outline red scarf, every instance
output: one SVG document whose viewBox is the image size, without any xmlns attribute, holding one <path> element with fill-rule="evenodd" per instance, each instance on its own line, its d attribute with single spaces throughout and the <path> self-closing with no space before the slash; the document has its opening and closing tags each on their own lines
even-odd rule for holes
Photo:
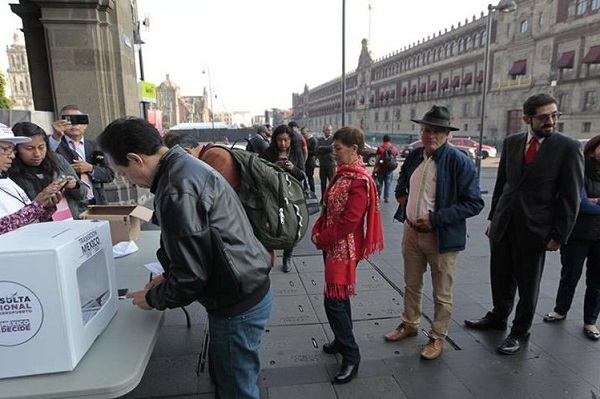
<svg viewBox="0 0 600 399">
<path fill-rule="evenodd" d="M 328 249 L 325 264 L 325 296 L 334 299 L 346 299 L 355 294 L 356 274 L 357 262 L 367 257 L 374 252 L 383 250 L 383 234 L 381 224 L 381 217 L 376 186 L 371 176 L 366 170 L 362 162 L 359 158 L 354 164 L 338 166 L 335 174 L 325 193 L 326 214 L 324 222 L 326 227 L 336 223 L 344 211 L 348 202 L 352 198 L 348 198 L 349 187 L 353 180 L 360 179 L 365 181 L 367 185 L 367 196 L 366 229 L 364 244 L 359 253 L 355 253 L 355 239 L 353 233 L 340 240 Z"/>
</svg>

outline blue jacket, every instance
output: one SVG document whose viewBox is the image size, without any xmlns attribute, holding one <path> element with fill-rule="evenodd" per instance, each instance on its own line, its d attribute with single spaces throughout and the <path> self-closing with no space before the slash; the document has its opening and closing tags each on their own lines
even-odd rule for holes
<svg viewBox="0 0 600 399">
<path fill-rule="evenodd" d="M 437 236 L 438 248 L 439 253 L 453 252 L 464 250 L 466 245 L 466 219 L 480 213 L 484 207 L 473 162 L 462 153 L 446 143 L 436 150 L 432 156 L 436 166 L 436 186 L 435 211 L 431 213 L 431 221 Z M 410 176 L 424 159 L 423 155 L 424 147 L 411 151 L 402 165 L 395 192 L 397 198 L 407 195 L 410 190 Z M 393 218 L 403 223 L 406 218 L 404 210 L 400 205 Z"/>
</svg>

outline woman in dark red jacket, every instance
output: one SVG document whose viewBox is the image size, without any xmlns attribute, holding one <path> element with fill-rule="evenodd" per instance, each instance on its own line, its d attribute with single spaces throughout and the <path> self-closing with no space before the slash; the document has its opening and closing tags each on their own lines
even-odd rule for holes
<svg viewBox="0 0 600 399">
<path fill-rule="evenodd" d="M 376 185 L 363 164 L 360 153 L 364 145 L 364 134 L 362 130 L 352 127 L 343 127 L 333 135 L 333 150 L 337 160 L 336 173 L 328 186 L 323 199 L 324 210 L 315 223 L 312 233 L 312 242 L 325 253 L 325 282 L 324 305 L 330 325 L 335 337 L 333 341 L 324 345 L 323 350 L 329 354 L 341 353 L 343 358 L 342 366 L 332 381 L 339 384 L 350 382 L 357 375 L 360 358 L 360 352 L 352 331 L 350 296 L 355 295 L 356 269 L 358 262 L 377 250 L 383 250 L 383 237 Z M 365 215 L 367 220 L 365 230 Z"/>
</svg>

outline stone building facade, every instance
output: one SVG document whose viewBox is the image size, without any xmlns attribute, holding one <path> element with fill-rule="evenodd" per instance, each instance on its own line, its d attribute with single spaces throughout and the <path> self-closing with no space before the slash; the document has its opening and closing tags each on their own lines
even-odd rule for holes
<svg viewBox="0 0 600 399">
<path fill-rule="evenodd" d="M 558 129 L 578 138 L 587 138 L 600 133 L 600 29 L 600 0 L 517 0 L 518 9 L 511 13 L 494 12 L 492 17 L 488 82 L 484 136 L 493 141 L 524 129 L 521 118 L 523 101 L 532 94 L 546 92 L 554 94 L 558 99 L 563 116 L 559 121 Z M 374 60 L 369 50 L 369 41 L 364 38 L 357 69 L 346 73 L 345 123 L 362 127 L 367 133 L 417 133 L 419 128 L 411 119 L 422 116 L 433 104 L 446 105 L 452 111 L 454 125 L 461 128 L 459 135 L 478 136 L 480 129 L 487 16 L 482 13 L 403 49 Z M 294 118 L 317 130 L 327 123 L 339 128 L 341 122 L 341 77 L 292 95 Z"/>
<path fill-rule="evenodd" d="M 26 49 L 22 32 L 18 31 L 13 36 L 13 45 L 7 46 L 6 53 L 7 51 L 8 65 L 7 76 L 11 92 L 12 109 L 19 110 L 34 110 L 34 105 L 30 80 Z"/>
</svg>

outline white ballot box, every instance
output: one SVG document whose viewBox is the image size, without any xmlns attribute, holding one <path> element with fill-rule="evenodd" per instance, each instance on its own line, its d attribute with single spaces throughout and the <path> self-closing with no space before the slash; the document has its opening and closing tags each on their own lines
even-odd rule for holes
<svg viewBox="0 0 600 399">
<path fill-rule="evenodd" d="M 109 224 L 107 221 L 71 221 L 67 221 L 32 224 L 0 236 L 0 378 L 13 377 L 73 370 L 116 313 L 117 305 L 117 286 Z"/>
</svg>

